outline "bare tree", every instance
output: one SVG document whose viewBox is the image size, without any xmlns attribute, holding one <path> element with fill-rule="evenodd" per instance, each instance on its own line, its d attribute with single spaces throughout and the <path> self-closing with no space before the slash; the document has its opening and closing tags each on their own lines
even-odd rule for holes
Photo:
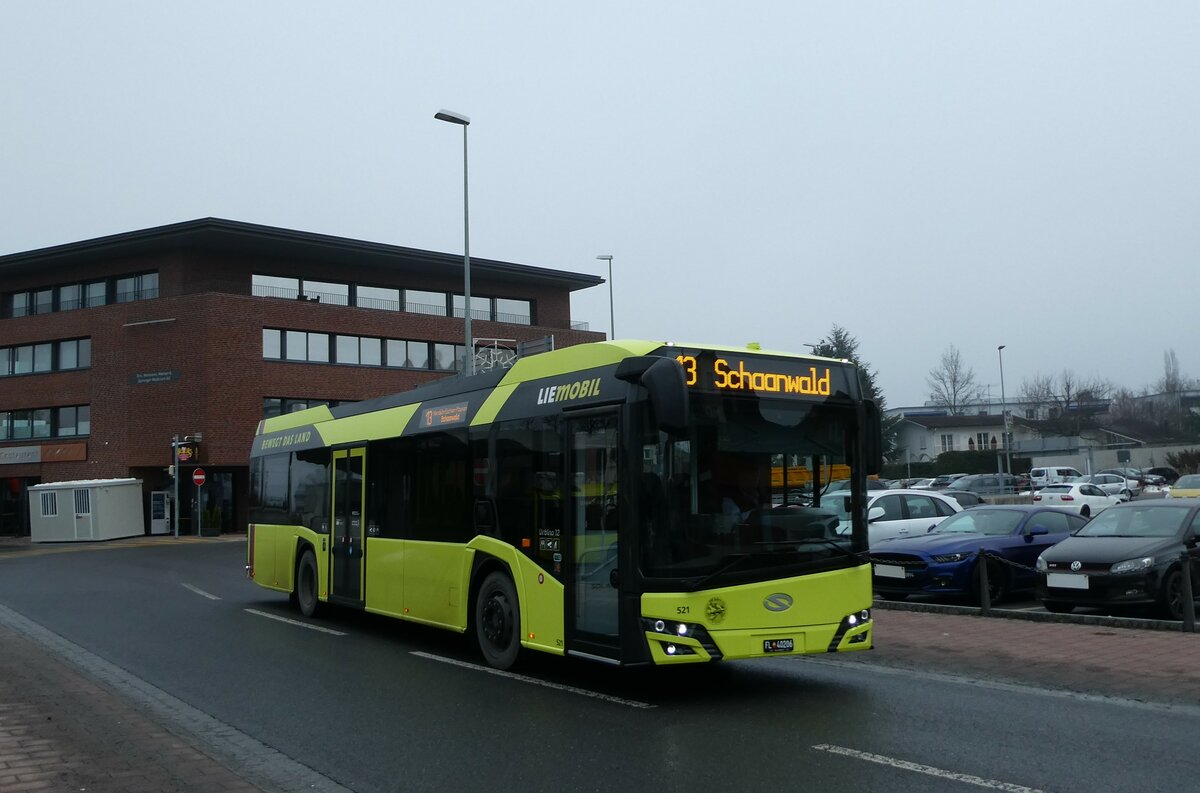
<svg viewBox="0 0 1200 793">
<path fill-rule="evenodd" d="M 1021 390 L 1021 400 L 1038 409 L 1038 414 L 1047 416 L 1047 429 L 1058 434 L 1075 435 L 1085 426 L 1091 423 L 1086 417 L 1088 406 L 1093 403 L 1106 400 L 1113 391 L 1111 383 L 1099 377 L 1084 378 L 1077 376 L 1072 370 L 1063 370 L 1058 376 L 1038 374 L 1023 383 Z"/>
<path fill-rule="evenodd" d="M 967 404 L 979 400 L 983 391 L 983 387 L 976 383 L 974 370 L 963 363 L 960 352 L 952 345 L 942 354 L 939 366 L 929 371 L 927 383 L 931 390 L 931 401 L 936 405 L 945 407 L 951 415 L 960 415 Z"/>
</svg>

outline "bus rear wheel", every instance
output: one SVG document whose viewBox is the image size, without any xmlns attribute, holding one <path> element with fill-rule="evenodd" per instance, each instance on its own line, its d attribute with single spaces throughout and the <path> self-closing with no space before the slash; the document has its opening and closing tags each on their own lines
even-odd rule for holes
<svg viewBox="0 0 1200 793">
<path fill-rule="evenodd" d="M 318 573 L 315 557 L 311 550 L 304 550 L 297 568 L 295 587 L 295 602 L 301 614 L 306 617 L 311 617 L 315 615 L 319 601 L 317 590 Z"/>
<path fill-rule="evenodd" d="M 479 589 L 475 604 L 475 620 L 476 638 L 482 654 L 489 665 L 502 670 L 511 668 L 516 661 L 521 648 L 520 639 L 521 622 L 519 604 L 514 584 L 507 574 L 496 571 L 487 575 Z"/>
</svg>

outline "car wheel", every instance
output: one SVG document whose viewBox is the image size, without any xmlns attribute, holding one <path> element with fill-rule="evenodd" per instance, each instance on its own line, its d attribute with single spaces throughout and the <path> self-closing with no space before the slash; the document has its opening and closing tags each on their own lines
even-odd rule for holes
<svg viewBox="0 0 1200 793">
<path fill-rule="evenodd" d="M 1082 517 L 1086 518 L 1090 516 L 1091 512 L 1089 505 L 1086 504 L 1081 507 L 1080 514 Z"/>
<path fill-rule="evenodd" d="M 1132 493 L 1128 490 L 1123 490 L 1120 495 L 1123 500 L 1128 501 L 1132 500 Z"/>
<path fill-rule="evenodd" d="M 1043 605 L 1048 612 L 1058 614 L 1070 614 L 1075 608 L 1074 604 L 1059 603 L 1053 602 L 1045 602 L 1044 600 Z"/>
<path fill-rule="evenodd" d="M 1180 569 L 1173 569 L 1167 573 L 1162 585 L 1161 596 L 1161 602 L 1162 612 L 1167 619 L 1176 620 L 1181 620 L 1183 615 L 1182 586 L 1182 575 Z"/>
</svg>

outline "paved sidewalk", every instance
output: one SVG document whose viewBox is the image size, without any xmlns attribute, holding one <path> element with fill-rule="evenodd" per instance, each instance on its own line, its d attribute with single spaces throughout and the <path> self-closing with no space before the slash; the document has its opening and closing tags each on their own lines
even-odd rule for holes
<svg viewBox="0 0 1200 793">
<path fill-rule="evenodd" d="M 179 793 L 249 793 L 260 790 L 157 724 L 123 699 L 102 688 L 9 628 L 0 624 L 0 792 L 19 793 L 26 791 L 95 791 L 99 793 L 147 793 L 151 791 L 175 791 Z"/>
<path fill-rule="evenodd" d="M 873 612 L 876 624 L 875 651 L 841 657 L 892 666 L 1026 684 L 1053 689 L 1172 704 L 1200 706 L 1200 633 L 1137 629 L 1056 621 L 1051 622 L 876 608 Z"/>
</svg>

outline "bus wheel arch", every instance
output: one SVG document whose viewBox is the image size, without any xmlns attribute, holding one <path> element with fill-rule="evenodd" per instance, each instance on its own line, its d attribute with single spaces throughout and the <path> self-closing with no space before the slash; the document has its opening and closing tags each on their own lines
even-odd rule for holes
<svg viewBox="0 0 1200 793">
<path fill-rule="evenodd" d="M 315 553 L 311 546 L 306 543 L 301 543 L 297 549 L 297 559 L 292 597 L 302 615 L 306 617 L 311 617 L 315 615 L 319 604 L 319 574 Z"/>
<path fill-rule="evenodd" d="M 516 662 L 521 649 L 521 611 L 516 585 L 508 567 L 498 560 L 490 559 L 478 565 L 471 587 L 470 635 L 489 666 L 499 669 L 510 669 Z"/>
</svg>

